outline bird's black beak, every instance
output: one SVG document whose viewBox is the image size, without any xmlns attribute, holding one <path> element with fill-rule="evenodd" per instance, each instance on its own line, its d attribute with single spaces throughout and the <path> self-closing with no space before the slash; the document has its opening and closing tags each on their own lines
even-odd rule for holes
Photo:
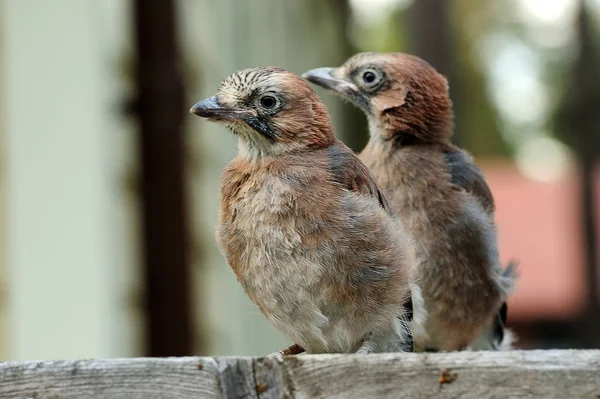
<svg viewBox="0 0 600 399">
<path fill-rule="evenodd" d="M 190 113 L 194 114 L 201 117 L 214 120 L 225 120 L 240 119 L 244 112 L 240 110 L 230 108 L 222 106 L 218 103 L 216 96 L 213 96 L 201 101 L 197 103 L 190 109 Z"/>
<path fill-rule="evenodd" d="M 319 86 L 337 93 L 357 104 L 358 106 L 367 110 L 369 109 L 369 99 L 363 95 L 354 83 L 350 82 L 345 79 L 336 77 L 334 75 L 336 68 L 323 67 L 310 70 L 301 75 L 303 78 Z"/>
<path fill-rule="evenodd" d="M 327 89 L 335 91 L 344 94 L 346 90 L 353 86 L 347 82 L 343 79 L 337 78 L 332 75 L 336 68 L 325 67 L 310 70 L 302 74 L 302 77 L 315 84 Z"/>
</svg>

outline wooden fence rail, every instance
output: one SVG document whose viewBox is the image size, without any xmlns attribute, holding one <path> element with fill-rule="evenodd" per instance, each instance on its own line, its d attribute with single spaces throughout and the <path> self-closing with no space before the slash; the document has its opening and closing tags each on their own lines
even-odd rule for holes
<svg viewBox="0 0 600 399">
<path fill-rule="evenodd" d="M 235 357 L 140 358 L 132 359 L 10 362 L 0 363 L 0 399 L 49 398 L 241 398 L 439 398 L 581 398 L 600 399 L 600 350 L 589 351 L 575 350 L 553 350 L 548 351 L 474 352 L 431 354 L 323 355 L 288 357 L 272 356 L 263 358 Z"/>
</svg>

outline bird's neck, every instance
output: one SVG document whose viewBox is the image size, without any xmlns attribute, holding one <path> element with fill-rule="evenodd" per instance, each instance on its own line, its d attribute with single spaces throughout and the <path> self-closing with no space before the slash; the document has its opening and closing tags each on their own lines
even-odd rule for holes
<svg viewBox="0 0 600 399">
<path fill-rule="evenodd" d="M 238 152 L 240 157 L 250 162 L 258 162 L 268 156 L 269 152 L 266 146 L 260 145 L 260 143 L 248 141 L 247 139 L 243 138 L 238 138 Z"/>
<path fill-rule="evenodd" d="M 379 146 L 391 146 L 396 149 L 421 145 L 450 145 L 450 141 L 451 133 L 439 134 L 432 132 L 425 132 L 405 126 L 398 127 L 394 126 L 383 126 L 378 123 L 370 121 L 369 125 L 370 141 L 373 144 Z"/>
<path fill-rule="evenodd" d="M 307 151 L 311 151 L 326 148 L 335 142 L 335 136 L 331 135 L 308 136 L 305 140 L 293 140 L 288 142 L 274 143 L 263 143 L 254 141 L 250 141 L 244 138 L 238 139 L 238 152 L 240 157 L 251 163 L 256 163 L 282 156 L 295 155 Z"/>
</svg>

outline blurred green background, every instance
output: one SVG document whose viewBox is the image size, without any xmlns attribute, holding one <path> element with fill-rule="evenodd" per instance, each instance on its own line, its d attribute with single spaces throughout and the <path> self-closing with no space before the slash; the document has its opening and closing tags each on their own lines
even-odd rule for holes
<svg viewBox="0 0 600 399">
<path fill-rule="evenodd" d="M 571 348 L 600 347 L 600 307 L 597 227 L 600 180 L 596 167 L 600 148 L 600 0 L 177 0 L 0 0 L 0 360 L 212 354 L 267 354 L 290 344 L 249 302 L 216 248 L 214 234 L 218 213 L 220 172 L 236 152 L 235 138 L 224 129 L 188 115 L 189 106 L 215 92 L 222 78 L 241 68 L 272 64 L 299 73 L 320 66 L 336 66 L 358 51 L 403 51 L 421 56 L 448 77 L 456 114 L 455 143 L 471 151 L 486 173 L 496 200 L 501 257 L 520 261 L 520 283 L 509 303 L 509 326 L 517 331 L 521 348 Z M 316 90 L 330 109 L 338 137 L 358 152 L 367 140 L 366 120 L 358 110 L 321 90 Z"/>
</svg>

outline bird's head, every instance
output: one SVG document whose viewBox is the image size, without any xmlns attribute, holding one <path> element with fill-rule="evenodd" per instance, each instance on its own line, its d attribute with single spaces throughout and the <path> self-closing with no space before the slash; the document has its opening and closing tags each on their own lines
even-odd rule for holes
<svg viewBox="0 0 600 399">
<path fill-rule="evenodd" d="M 425 61 L 417 57 L 401 53 L 360 53 L 350 58 L 339 68 L 318 68 L 306 72 L 302 76 L 311 82 L 337 93 L 363 110 L 368 116 L 372 135 L 385 140 L 389 140 L 400 134 L 413 136 L 417 140 L 432 142 L 449 140 L 453 129 L 453 117 L 452 104 L 449 98 L 447 80 Z"/>
<path fill-rule="evenodd" d="M 312 88 L 298 76 L 282 69 L 273 67 L 262 67 L 238 71 L 225 79 L 221 84 L 217 94 L 194 105 L 189 112 L 229 127 L 239 138 L 240 153 L 250 158 L 278 155 L 301 151 L 307 148 L 326 147 L 333 142 L 334 136 L 327 110 Z"/>
</svg>

